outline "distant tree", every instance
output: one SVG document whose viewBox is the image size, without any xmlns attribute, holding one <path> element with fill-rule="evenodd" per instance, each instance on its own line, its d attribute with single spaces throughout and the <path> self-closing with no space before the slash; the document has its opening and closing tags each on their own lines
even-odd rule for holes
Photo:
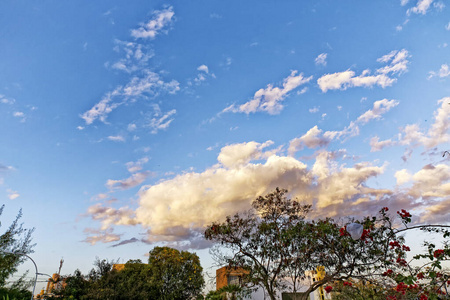
<svg viewBox="0 0 450 300">
<path fill-rule="evenodd" d="M 196 299 L 201 293 L 204 284 L 204 280 L 202 274 L 202 268 L 200 264 L 199 258 L 195 253 L 191 253 L 187 251 L 179 251 L 175 249 L 167 247 L 155 247 L 150 253 L 149 264 L 151 275 L 151 281 L 158 294 L 158 298 L 154 299 L 171 300 Z"/>
<path fill-rule="evenodd" d="M 34 229 L 25 229 L 20 221 L 22 214 L 21 209 L 12 224 L 0 235 L 0 286 L 3 290 L 8 289 L 7 280 L 11 275 L 17 272 L 17 268 L 26 258 L 21 254 L 29 254 L 33 252 L 32 249 L 34 245 L 31 237 Z M 28 285 L 28 282 L 24 281 L 24 275 L 12 285 L 8 285 L 15 291 L 20 291 L 25 290 Z M 3 204 L 0 208 L 0 217 L 2 214 L 5 206 Z M 1 228 L 1 221 L 0 226 Z M 17 254 L 10 254 L 15 253 Z"/>
</svg>

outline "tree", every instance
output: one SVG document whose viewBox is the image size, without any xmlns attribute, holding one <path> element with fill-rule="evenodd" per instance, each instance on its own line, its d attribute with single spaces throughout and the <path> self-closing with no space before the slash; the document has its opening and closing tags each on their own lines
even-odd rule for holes
<svg viewBox="0 0 450 300">
<path fill-rule="evenodd" d="M 261 286 L 272 300 L 276 299 L 277 290 L 287 289 L 286 283 L 280 279 L 289 275 L 293 278 L 292 285 L 294 292 L 297 288 L 298 282 L 304 273 L 298 252 L 308 241 L 297 234 L 306 230 L 304 219 L 311 206 L 302 205 L 298 202 L 285 197 L 287 190 L 277 189 L 273 192 L 263 197 L 258 197 L 252 204 L 254 210 L 241 214 L 237 214 L 232 217 L 228 216 L 223 224 L 216 222 L 208 226 L 204 234 L 206 239 L 219 242 L 231 251 L 231 256 L 222 256 L 220 263 L 225 263 L 231 266 L 236 266 L 246 268 L 250 272 L 245 278 L 249 287 Z"/>
<path fill-rule="evenodd" d="M 195 299 L 200 295 L 204 284 L 204 280 L 202 274 L 202 268 L 200 264 L 199 258 L 195 253 L 191 253 L 187 251 L 179 251 L 175 249 L 167 247 L 156 247 L 150 252 L 149 263 L 152 285 L 156 288 L 159 297 L 157 299 L 177 300 L 188 299 Z"/>
<path fill-rule="evenodd" d="M 22 254 L 29 254 L 33 252 L 32 248 L 34 247 L 31 236 L 35 228 L 29 229 L 24 228 L 22 223 L 19 223 L 22 216 L 22 212 L 21 209 L 15 219 L 5 232 L 0 235 L 0 287 L 6 288 L 5 285 L 8 277 L 17 272 L 17 268 L 25 259 Z M 23 290 L 28 285 L 22 280 L 25 275 L 17 281 L 13 288 L 17 290 Z M 5 206 L 3 204 L 0 208 L 0 217 L 2 214 Z"/>
<path fill-rule="evenodd" d="M 306 220 L 305 216 L 310 208 L 285 197 L 287 191 L 278 189 L 264 197 L 259 197 L 252 203 L 253 211 L 229 217 L 222 223 L 216 222 L 208 226 L 205 232 L 205 238 L 220 243 L 219 247 L 226 247 L 228 251 L 224 254 L 219 249 L 219 263 L 246 268 L 249 272 L 246 285 L 250 288 L 256 285 L 263 287 L 267 295 L 272 299 L 276 299 L 277 291 L 296 291 L 299 284 L 307 285 L 305 293 L 301 297 L 307 300 L 308 294 L 325 285 L 325 290 L 330 293 L 333 289 L 332 284 L 339 282 L 343 283 L 349 280 L 364 281 L 383 287 L 384 294 L 390 296 L 392 290 L 403 296 L 405 285 L 418 296 L 436 295 L 442 292 L 448 279 L 448 274 L 442 271 L 441 261 L 450 259 L 450 250 L 447 243 L 442 249 L 435 249 L 435 245 L 429 243 L 427 253 L 414 259 L 429 259 L 422 269 L 413 267 L 411 262 L 406 261 L 406 254 L 410 249 L 404 243 L 404 238 L 399 234 L 407 230 L 421 229 L 443 234 L 444 240 L 450 236 L 447 225 L 423 225 L 408 227 L 407 224 L 411 222 L 411 215 L 404 210 L 397 212 L 397 217 L 405 227 L 398 229 L 393 218 L 387 215 L 388 208 L 382 208 L 377 216 L 369 216 L 359 220 L 350 220 L 350 223 L 359 223 L 363 230 L 356 241 L 348 233 L 346 225 L 332 219 Z M 319 268 L 326 269 L 326 274 L 314 282 L 305 282 L 305 271 Z M 426 271 L 428 275 L 418 275 L 420 270 Z M 419 282 L 420 278 L 426 277 L 428 281 Z"/>
</svg>

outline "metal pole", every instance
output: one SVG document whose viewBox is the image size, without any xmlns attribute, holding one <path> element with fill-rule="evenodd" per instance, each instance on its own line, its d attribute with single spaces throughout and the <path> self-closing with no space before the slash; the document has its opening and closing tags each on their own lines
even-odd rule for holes
<svg viewBox="0 0 450 300">
<path fill-rule="evenodd" d="M 3 253 L 6 253 L 14 255 L 21 255 L 25 256 L 30 259 L 33 263 L 35 267 L 36 272 L 35 273 L 35 281 L 33 287 L 32 295 L 31 296 L 31 300 L 35 299 L 34 298 L 34 294 L 37 281 L 38 273 L 39 275 L 37 266 L 35 262 L 31 257 L 24 253 L 18 252 L 14 252 L 4 251 L 2 250 Z"/>
</svg>

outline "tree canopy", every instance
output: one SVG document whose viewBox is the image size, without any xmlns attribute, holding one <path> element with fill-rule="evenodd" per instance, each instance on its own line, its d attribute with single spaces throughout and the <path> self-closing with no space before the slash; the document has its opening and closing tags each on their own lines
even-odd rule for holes
<svg viewBox="0 0 450 300">
<path fill-rule="evenodd" d="M 305 300 L 308 294 L 325 285 L 328 293 L 334 288 L 330 285 L 337 282 L 347 282 L 347 288 L 350 279 L 360 282 L 369 282 L 381 287 L 390 296 L 404 292 L 404 285 L 416 287 L 416 296 L 436 295 L 446 287 L 449 274 L 441 270 L 441 262 L 450 259 L 450 250 L 448 244 L 444 244 L 442 249 L 435 249 L 435 244 L 427 244 L 428 252 L 414 258 L 429 260 L 422 269 L 413 267 L 412 262 L 406 260 L 409 249 L 400 233 L 409 230 L 423 229 L 444 235 L 444 240 L 450 236 L 446 225 L 427 225 L 408 227 L 412 216 L 405 210 L 397 211 L 397 222 L 387 213 L 388 208 L 382 208 L 376 216 L 369 216 L 359 220 L 349 220 L 346 224 L 358 224 L 363 229 L 356 240 L 350 236 L 345 223 L 331 218 L 312 220 L 306 218 L 310 208 L 286 197 L 287 190 L 277 189 L 273 192 L 252 202 L 253 210 L 227 217 L 224 222 L 214 222 L 207 227 L 204 234 L 206 239 L 217 242 L 215 256 L 220 264 L 242 267 L 249 271 L 244 282 L 249 289 L 260 285 L 271 299 L 277 299 L 277 293 L 285 291 L 296 292 L 302 284 Z M 307 282 L 305 271 L 314 270 L 324 268 L 326 272 L 319 280 Z M 403 223 L 403 228 L 396 227 L 398 223 Z M 425 276 L 429 280 L 420 282 Z M 429 275 L 419 275 L 421 271 Z"/>
<path fill-rule="evenodd" d="M 10 298 L 14 297 L 22 297 L 19 295 L 27 294 L 26 289 L 28 282 L 24 281 L 25 274 L 20 278 L 12 283 L 8 284 L 8 278 L 16 272 L 18 267 L 25 259 L 23 254 L 29 254 L 33 252 L 32 235 L 34 229 L 26 229 L 20 221 L 23 212 L 20 210 L 13 222 L 9 226 L 0 236 L 0 295 L 7 294 L 11 294 Z M 0 208 L 0 218 L 2 215 L 5 207 L 3 204 Z M 0 228 L 2 224 L 0 221 Z"/>
</svg>

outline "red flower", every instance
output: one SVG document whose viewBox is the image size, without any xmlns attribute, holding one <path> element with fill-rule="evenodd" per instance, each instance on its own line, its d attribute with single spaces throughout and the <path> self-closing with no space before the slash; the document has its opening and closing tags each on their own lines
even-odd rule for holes
<svg viewBox="0 0 450 300">
<path fill-rule="evenodd" d="M 392 249 L 396 247 L 400 247 L 400 245 L 398 241 L 392 241 L 394 242 L 390 242 L 389 245 L 391 246 L 391 250 Z"/>
<path fill-rule="evenodd" d="M 396 262 L 400 265 L 402 266 L 406 266 L 407 264 L 406 260 L 402 259 L 403 258 L 398 257 Z"/>
<path fill-rule="evenodd" d="M 410 213 L 403 209 L 402 208 L 401 212 L 397 211 L 397 214 L 399 214 L 401 218 L 406 219 L 406 218 L 410 218 L 411 216 L 411 214 Z"/>
<path fill-rule="evenodd" d="M 381 275 L 386 276 L 388 276 L 392 274 L 393 274 L 393 270 L 389 269 Z"/>
<path fill-rule="evenodd" d="M 341 228 L 340 227 L 339 233 L 340 231 L 340 236 L 344 236 L 348 235 L 347 231 L 346 230 L 346 226 L 345 226 Z"/>
<path fill-rule="evenodd" d="M 421 272 L 417 274 L 417 279 L 423 279 L 424 278 L 424 274 Z"/>
<path fill-rule="evenodd" d="M 434 257 L 437 258 L 442 255 L 444 254 L 444 250 L 440 249 L 436 250 L 434 253 Z"/>
<path fill-rule="evenodd" d="M 402 244 L 402 249 L 405 251 L 410 251 L 410 247 L 403 245 Z"/>
<path fill-rule="evenodd" d="M 333 288 L 330 286 L 326 286 L 325 289 L 326 292 L 329 293 L 331 292 Z"/>
<path fill-rule="evenodd" d="M 345 281 L 343 284 L 345 286 L 352 286 L 352 283 L 350 282 Z"/>
<path fill-rule="evenodd" d="M 428 300 L 428 297 L 426 295 L 422 294 L 419 299 L 420 300 Z"/>
<path fill-rule="evenodd" d="M 406 290 L 408 287 L 405 283 L 401 282 L 397 285 L 396 290 L 397 292 L 401 292 L 404 295 L 406 292 Z"/>
</svg>

